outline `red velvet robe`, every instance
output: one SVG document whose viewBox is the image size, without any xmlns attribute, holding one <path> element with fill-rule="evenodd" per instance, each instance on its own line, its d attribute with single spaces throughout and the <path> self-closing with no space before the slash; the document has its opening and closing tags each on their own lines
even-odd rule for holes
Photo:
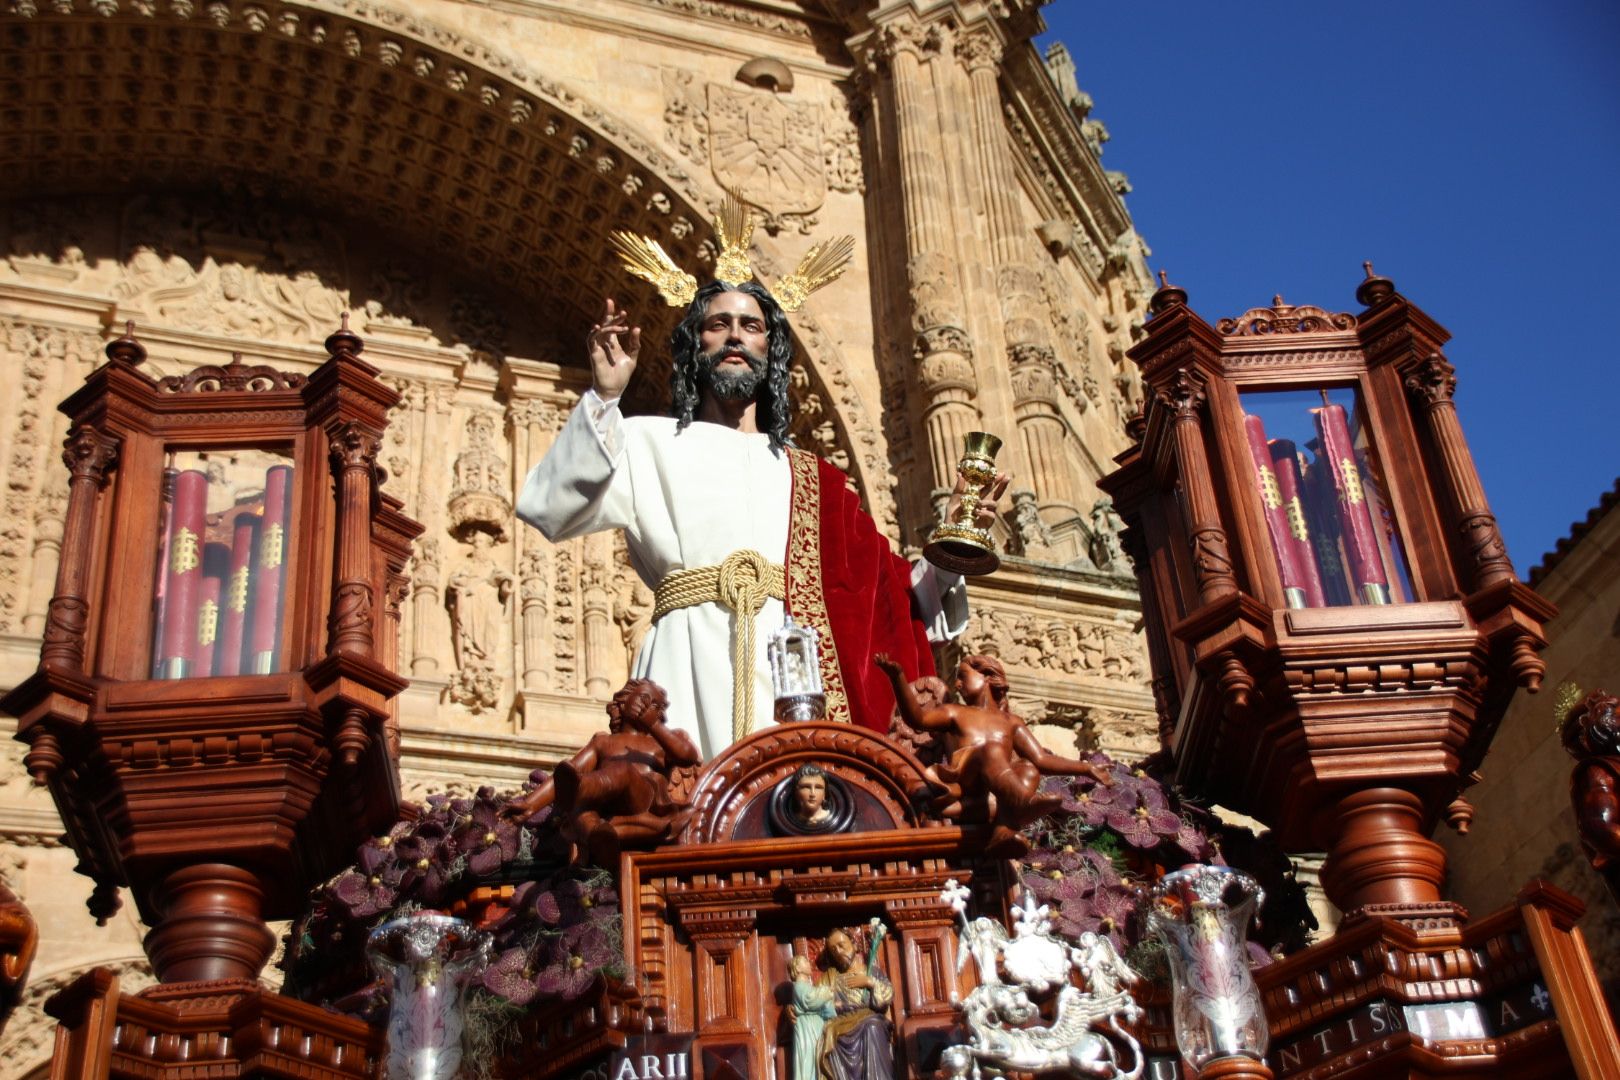
<svg viewBox="0 0 1620 1080">
<path fill-rule="evenodd" d="M 900 664 L 909 680 L 936 673 L 925 627 L 912 613 L 910 563 L 896 554 L 847 486 L 843 472 L 806 451 L 789 450 L 793 485 L 786 572 L 787 609 L 797 622 L 814 628 L 820 637 L 821 669 L 827 701 L 827 719 L 855 723 L 883 733 L 888 732 L 896 701 L 887 674 L 871 662 L 872 655 L 886 652 Z"/>
</svg>

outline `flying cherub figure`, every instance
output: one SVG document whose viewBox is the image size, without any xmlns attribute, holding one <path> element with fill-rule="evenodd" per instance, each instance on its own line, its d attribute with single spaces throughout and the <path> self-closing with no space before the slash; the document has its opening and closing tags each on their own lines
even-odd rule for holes
<svg viewBox="0 0 1620 1080">
<path fill-rule="evenodd" d="M 1113 781 L 1106 771 L 1086 762 L 1065 758 L 1047 751 L 1023 722 L 1007 706 L 1008 686 L 1003 666 L 991 656 L 966 656 L 958 666 L 955 685 L 963 704 L 924 705 L 905 678 L 900 666 L 881 653 L 873 661 L 889 675 L 902 715 L 913 728 L 944 733 L 948 758 L 924 772 L 928 779 L 946 790 L 935 799 L 935 812 L 952 821 L 981 815 L 991 823 L 990 851 L 1015 856 L 1027 849 L 1019 830 L 1061 806 L 1061 796 L 1039 790 L 1043 774 L 1087 775 L 1108 786 Z"/>
</svg>

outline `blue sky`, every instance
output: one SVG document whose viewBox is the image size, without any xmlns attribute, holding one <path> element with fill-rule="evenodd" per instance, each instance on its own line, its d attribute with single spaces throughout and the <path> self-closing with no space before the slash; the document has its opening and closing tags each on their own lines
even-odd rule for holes
<svg viewBox="0 0 1620 1080">
<path fill-rule="evenodd" d="M 1523 576 L 1620 475 L 1620 350 L 1614 293 L 1620 286 L 1620 4 L 1558 0 L 1520 4 L 1429 0 L 1342 5 L 1162 1 L 1151 5 L 1058 0 L 1043 11 L 1051 30 L 1037 42 L 1064 41 L 1109 133 L 1103 165 L 1127 173 L 1134 188 L 1126 203 L 1153 252 L 1151 265 L 1188 290 L 1192 307 L 1210 322 L 1283 297 L 1352 312 L 1363 258 L 1454 334 L 1446 354 L 1457 369 L 1459 413 L 1516 568 Z"/>
</svg>

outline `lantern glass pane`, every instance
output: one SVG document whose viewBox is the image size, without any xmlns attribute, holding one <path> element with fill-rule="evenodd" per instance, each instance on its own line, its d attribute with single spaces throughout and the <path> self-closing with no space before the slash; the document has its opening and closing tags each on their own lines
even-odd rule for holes
<svg viewBox="0 0 1620 1080">
<path fill-rule="evenodd" d="M 169 452 L 163 474 L 152 626 L 152 678 L 170 679 L 285 671 L 283 632 L 288 586 L 286 564 L 291 540 L 293 483 L 292 448 L 183 449 Z"/>
<path fill-rule="evenodd" d="M 1269 552 L 1277 567 L 1288 608 L 1405 603 L 1413 599 L 1407 563 L 1383 468 L 1358 391 L 1353 385 L 1322 389 L 1252 391 L 1241 394 L 1251 480 L 1256 486 L 1264 512 Z"/>
</svg>

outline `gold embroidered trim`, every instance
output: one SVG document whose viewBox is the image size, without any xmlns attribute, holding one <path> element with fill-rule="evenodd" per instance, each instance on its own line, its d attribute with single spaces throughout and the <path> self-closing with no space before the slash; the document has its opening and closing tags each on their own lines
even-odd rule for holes
<svg viewBox="0 0 1620 1080">
<path fill-rule="evenodd" d="M 820 483 L 818 459 L 807 451 L 789 448 L 787 452 L 792 473 L 792 492 L 787 559 L 788 610 L 798 622 L 814 629 L 819 637 L 821 674 L 826 701 L 826 719 L 848 723 L 853 721 L 824 595 L 819 539 L 820 515 Z"/>
</svg>

